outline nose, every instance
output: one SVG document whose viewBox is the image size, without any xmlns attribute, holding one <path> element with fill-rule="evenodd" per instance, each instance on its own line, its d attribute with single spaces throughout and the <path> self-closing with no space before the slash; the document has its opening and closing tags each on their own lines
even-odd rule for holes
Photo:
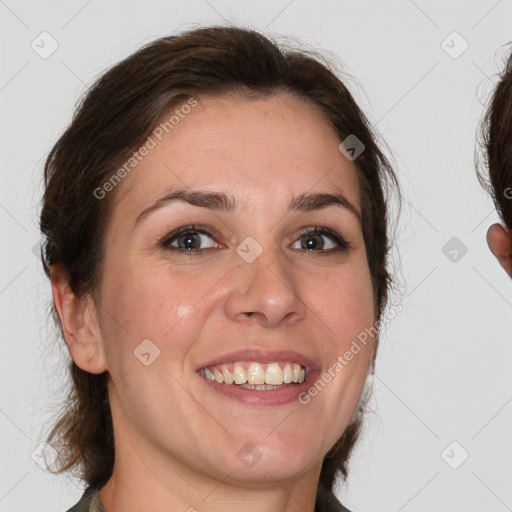
<svg viewBox="0 0 512 512">
<path fill-rule="evenodd" d="M 250 324 L 256 323 L 269 328 L 297 322 L 303 319 L 307 312 L 307 306 L 299 294 L 297 278 L 289 264 L 263 252 L 256 260 L 251 263 L 242 262 L 231 276 L 233 286 L 226 301 L 226 313 L 231 320 Z"/>
</svg>

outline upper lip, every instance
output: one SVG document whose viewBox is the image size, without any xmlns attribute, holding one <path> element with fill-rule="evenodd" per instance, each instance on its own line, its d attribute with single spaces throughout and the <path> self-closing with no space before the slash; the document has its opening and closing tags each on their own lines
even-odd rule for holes
<svg viewBox="0 0 512 512">
<path fill-rule="evenodd" d="M 319 371 L 320 365 L 318 361 L 301 353 L 291 350 L 286 350 L 272 351 L 255 347 L 257 348 L 251 348 L 239 350 L 221 355 L 198 366 L 197 371 L 205 367 L 234 362 L 251 361 L 264 363 L 281 362 L 296 362 L 304 366 L 310 371 Z"/>
</svg>

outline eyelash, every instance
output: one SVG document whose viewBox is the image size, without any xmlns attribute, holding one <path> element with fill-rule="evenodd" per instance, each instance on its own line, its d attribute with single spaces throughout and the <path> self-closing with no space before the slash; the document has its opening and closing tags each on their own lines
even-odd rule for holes
<svg viewBox="0 0 512 512">
<path fill-rule="evenodd" d="M 210 235 L 212 238 L 221 234 L 218 231 L 208 226 L 198 225 L 187 225 L 179 228 L 164 237 L 160 242 L 160 246 L 167 250 L 177 253 L 198 256 L 204 255 L 204 251 L 214 248 L 198 249 L 188 249 L 176 247 L 169 245 L 174 241 L 181 236 L 194 233 Z M 329 228 L 317 226 L 318 227 L 310 227 L 302 229 L 299 233 L 298 239 L 308 235 L 328 235 L 338 246 L 337 248 L 320 250 L 316 250 L 298 249 L 309 253 L 320 253 L 319 255 L 325 256 L 347 251 L 351 247 L 350 243 L 346 241 L 344 237 Z"/>
</svg>

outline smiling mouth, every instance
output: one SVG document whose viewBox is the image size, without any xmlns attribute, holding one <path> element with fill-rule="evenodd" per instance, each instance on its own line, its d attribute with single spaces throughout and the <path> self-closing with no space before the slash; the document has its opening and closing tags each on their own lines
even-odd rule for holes
<svg viewBox="0 0 512 512">
<path fill-rule="evenodd" d="M 247 361 L 228 363 L 201 368 L 198 373 L 210 381 L 215 381 L 221 384 L 236 386 L 247 389 L 263 391 L 288 387 L 301 384 L 307 380 L 309 371 L 307 367 L 295 362 L 281 362 L 263 363 Z"/>
</svg>

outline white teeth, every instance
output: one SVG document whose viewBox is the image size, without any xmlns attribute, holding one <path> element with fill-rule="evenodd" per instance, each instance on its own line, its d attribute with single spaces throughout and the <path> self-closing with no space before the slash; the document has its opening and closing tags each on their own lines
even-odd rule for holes
<svg viewBox="0 0 512 512">
<path fill-rule="evenodd" d="M 251 389 L 272 389 L 276 386 L 280 387 L 288 384 L 295 383 L 299 384 L 305 381 L 306 377 L 306 369 L 297 363 L 290 362 L 286 362 L 283 367 L 277 362 L 262 364 L 255 362 L 250 363 L 247 370 L 243 368 L 247 363 L 236 362 L 233 367 L 233 372 L 229 371 L 228 364 L 224 364 L 213 368 L 204 367 L 203 374 L 207 379 L 230 385 L 236 384 Z"/>
<path fill-rule="evenodd" d="M 222 371 L 224 383 L 228 384 L 232 384 L 234 382 L 234 378 L 227 368 L 226 364 L 222 366 Z"/>
<path fill-rule="evenodd" d="M 251 363 L 248 369 L 247 374 L 247 383 L 250 385 L 261 385 L 265 384 L 265 372 L 259 364 L 255 363 Z"/>
<path fill-rule="evenodd" d="M 299 378 L 300 369 L 301 369 L 299 364 L 295 363 L 294 362 L 293 369 L 293 382 L 298 382 Z"/>
<path fill-rule="evenodd" d="M 237 384 L 243 384 L 247 382 L 247 378 L 246 373 L 242 366 L 239 363 L 235 364 L 233 375 L 235 380 L 236 385 Z"/>
<path fill-rule="evenodd" d="M 289 383 L 293 382 L 293 371 L 291 365 L 288 363 L 286 363 L 283 370 L 283 382 L 285 383 Z"/>
<path fill-rule="evenodd" d="M 283 382 L 283 371 L 280 367 L 278 363 L 270 363 L 267 367 L 265 374 L 265 383 L 273 385 L 281 385 Z"/>
<path fill-rule="evenodd" d="M 239 387 L 242 387 L 246 389 L 259 390 L 271 390 L 281 388 L 286 386 L 283 385 L 267 385 L 269 384 L 261 385 L 254 385 L 244 384 Z"/>
</svg>

